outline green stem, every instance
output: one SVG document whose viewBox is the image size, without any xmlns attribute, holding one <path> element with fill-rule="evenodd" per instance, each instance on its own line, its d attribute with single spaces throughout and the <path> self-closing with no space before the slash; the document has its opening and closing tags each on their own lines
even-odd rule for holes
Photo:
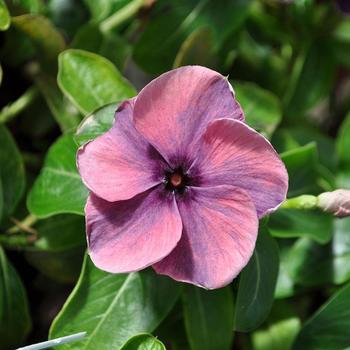
<svg viewBox="0 0 350 350">
<path fill-rule="evenodd" d="M 4 123 L 7 122 L 13 118 L 21 112 L 34 101 L 37 97 L 39 95 L 38 90 L 36 87 L 31 87 L 21 96 L 15 101 L 9 104 L 3 108 L 0 112 L 0 123 Z"/>
<path fill-rule="evenodd" d="M 145 4 L 145 0 L 132 0 L 132 1 L 118 11 L 114 14 L 103 21 L 100 25 L 100 30 L 103 32 L 107 32 L 111 31 L 111 30 L 127 20 L 131 17 L 135 15 L 144 5 Z"/>
<path fill-rule="evenodd" d="M 317 196 L 309 195 L 300 195 L 300 196 L 288 199 L 281 205 L 281 208 L 290 209 L 313 209 L 317 208 L 318 200 Z"/>
</svg>

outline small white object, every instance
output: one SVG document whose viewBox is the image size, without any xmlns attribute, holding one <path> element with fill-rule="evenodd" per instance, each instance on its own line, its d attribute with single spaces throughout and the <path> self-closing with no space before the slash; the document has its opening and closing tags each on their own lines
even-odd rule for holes
<svg viewBox="0 0 350 350">
<path fill-rule="evenodd" d="M 54 346 L 61 345 L 67 343 L 72 342 L 83 339 L 85 337 L 86 333 L 87 332 L 81 332 L 79 333 L 74 334 L 67 336 L 58 338 L 47 341 L 42 342 L 27 346 L 16 349 L 19 350 L 35 350 L 46 349 Z"/>
</svg>

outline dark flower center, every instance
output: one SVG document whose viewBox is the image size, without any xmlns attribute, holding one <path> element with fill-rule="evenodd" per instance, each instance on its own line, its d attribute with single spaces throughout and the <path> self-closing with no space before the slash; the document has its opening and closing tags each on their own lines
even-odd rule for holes
<svg viewBox="0 0 350 350">
<path fill-rule="evenodd" d="M 167 190 L 174 192 L 183 193 L 188 185 L 190 185 L 191 181 L 189 177 L 185 172 L 182 167 L 180 167 L 174 170 L 169 170 L 165 172 L 165 186 Z"/>
</svg>

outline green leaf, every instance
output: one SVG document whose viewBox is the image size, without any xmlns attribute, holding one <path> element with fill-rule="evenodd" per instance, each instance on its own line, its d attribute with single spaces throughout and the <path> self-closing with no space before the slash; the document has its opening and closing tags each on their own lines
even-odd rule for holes
<svg viewBox="0 0 350 350">
<path fill-rule="evenodd" d="M 11 19 L 5 2 L 3 1 L 5 0 L 0 0 L 0 30 L 2 31 L 7 30 L 10 25 Z"/>
<path fill-rule="evenodd" d="M 84 50 L 96 53 L 110 60 L 118 69 L 123 70 L 127 59 L 131 52 L 131 47 L 124 38 L 119 36 L 114 32 L 102 32 L 97 24 L 89 23 L 79 29 L 75 36 L 71 46 L 72 48 Z"/>
<path fill-rule="evenodd" d="M 350 145 L 350 112 L 346 117 L 342 124 L 338 133 L 337 140 L 337 149 L 340 161 L 342 166 L 347 169 L 350 169 L 350 151 L 349 153 Z"/>
<path fill-rule="evenodd" d="M 59 89 L 55 80 L 51 77 L 47 75 L 42 74 L 37 77 L 36 82 L 40 90 L 46 101 L 49 108 L 60 128 L 64 132 L 69 131 L 75 129 L 80 122 L 81 118 L 77 111 L 68 100 L 64 98 L 62 93 Z"/>
<path fill-rule="evenodd" d="M 60 283 L 68 283 L 70 284 L 75 283 L 79 275 L 86 247 L 80 246 L 59 251 L 41 250 L 26 251 L 25 254 L 27 261 L 44 275 Z"/>
<path fill-rule="evenodd" d="M 335 65 L 331 56 L 329 48 L 325 45 L 325 41 L 321 42 L 316 42 L 302 52 L 296 61 L 290 78 L 289 89 L 285 97 L 285 105 L 284 110 L 286 117 L 292 120 L 306 112 L 316 105 L 316 104 L 329 93 L 334 77 L 335 69 Z"/>
<path fill-rule="evenodd" d="M 0 181 L 2 185 L 2 194 L 3 214 L 6 216 L 12 214 L 23 194 L 25 186 L 25 174 L 23 161 L 20 153 L 12 136 L 6 128 L 6 127 L 0 124 Z M 0 212 L 0 217 L 2 216 Z"/>
<path fill-rule="evenodd" d="M 236 303 L 235 316 L 235 331 L 247 332 L 256 328 L 265 320 L 269 313 L 273 303 L 274 295 L 278 273 L 279 265 L 279 258 L 278 247 L 275 241 L 269 234 L 265 228 L 260 229 L 255 249 L 253 255 L 248 264 L 243 270 L 240 277 Z"/>
<path fill-rule="evenodd" d="M 294 344 L 293 349 L 298 350 L 331 350 L 348 349 L 350 344 L 350 334 L 349 330 L 350 326 L 350 284 L 348 284 L 332 296 L 304 325 Z"/>
<path fill-rule="evenodd" d="M 334 219 L 333 237 L 332 241 L 326 245 L 320 245 L 308 239 L 301 239 L 296 242 L 290 250 L 286 264 L 290 274 L 297 283 L 306 286 L 320 286 L 326 284 L 342 284 L 350 279 L 350 239 L 349 235 L 350 229 L 350 218 Z"/>
<path fill-rule="evenodd" d="M 304 146 L 282 153 L 281 157 L 287 169 L 289 176 L 289 187 L 288 196 L 292 197 L 307 193 L 308 194 L 319 194 L 319 186 L 317 186 L 317 181 L 318 177 L 317 168 L 318 155 L 317 151 L 316 144 L 313 142 Z"/>
<path fill-rule="evenodd" d="M 233 337 L 233 318 L 234 312 L 233 293 L 229 287 L 211 291 L 206 290 L 193 286 L 186 286 L 183 295 L 184 315 L 187 334 L 190 344 L 191 350 L 209 350 L 213 349 L 220 350 L 227 350 L 231 349 Z"/>
<path fill-rule="evenodd" d="M 211 29 L 215 45 L 214 50 L 217 50 L 231 34 L 241 26 L 247 16 L 251 2 L 250 0 L 222 1 L 218 7 L 215 2 L 206 0 L 179 0 L 175 2 L 170 2 L 165 0 L 161 0 L 156 3 L 152 12 L 153 17 L 139 39 L 134 48 L 134 58 L 138 65 L 145 70 L 151 73 L 158 73 L 166 71 L 172 67 L 174 59 L 182 44 L 185 40 L 192 32 L 201 27 L 207 27 Z"/>
<path fill-rule="evenodd" d="M 45 11 L 45 6 L 43 0 L 11 0 L 20 6 L 24 11 L 24 12 L 35 13 L 41 13 Z"/>
<path fill-rule="evenodd" d="M 110 274 L 96 268 L 87 256 L 78 282 L 63 308 L 54 321 L 50 331 L 50 339 L 82 331 L 86 331 L 87 335 L 83 341 L 72 344 L 62 345 L 62 350 L 74 349 L 89 350 L 103 350 L 118 349 L 132 336 L 141 332 L 152 332 L 166 316 L 173 306 L 179 294 L 179 285 L 167 277 L 159 276 L 150 270 L 139 273 L 123 274 Z"/>
<path fill-rule="evenodd" d="M 64 215 L 58 215 L 39 221 L 33 227 L 37 233 L 38 239 L 36 240 L 32 249 L 52 252 L 62 251 L 79 246 L 86 246 L 85 227 L 84 218 L 79 215 L 62 214 Z"/>
<path fill-rule="evenodd" d="M 112 103 L 101 108 L 85 118 L 82 122 L 78 128 L 74 138 L 78 145 L 80 146 L 91 140 L 104 133 L 110 129 L 113 123 L 116 111 L 119 105 L 118 103 Z"/>
<path fill-rule="evenodd" d="M 43 167 L 31 190 L 27 199 L 27 205 L 30 212 L 37 216 L 42 218 L 61 213 L 68 213 L 83 214 L 86 201 L 88 195 L 88 191 L 83 184 L 76 168 L 76 153 L 78 148 L 73 139 L 73 136 L 68 134 L 61 137 L 53 144 L 49 150 Z"/>
<path fill-rule="evenodd" d="M 268 137 L 270 137 L 281 120 L 282 111 L 280 103 L 278 99 L 275 95 L 253 83 L 247 82 L 233 82 L 232 84 L 238 101 L 241 105 L 245 115 L 247 124 Z"/>
<path fill-rule="evenodd" d="M 295 314 L 290 308 L 289 304 L 280 301 L 274 304 L 269 318 L 265 327 L 254 332 L 252 335 L 253 350 L 290 350 L 292 346 L 293 342 L 301 327 L 299 318 Z"/>
<path fill-rule="evenodd" d="M 89 9 L 91 13 L 92 18 L 94 22 L 99 22 L 103 20 L 123 7 L 128 4 L 132 0 L 101 0 L 97 1 L 93 0 L 84 0 L 85 3 Z"/>
<path fill-rule="evenodd" d="M 31 322 L 29 314 L 27 298 L 25 290 L 19 276 L 11 264 L 7 260 L 3 250 L 0 246 L 0 337 L 1 339 L 0 350 L 9 350 L 21 345 L 31 328 Z"/>
<path fill-rule="evenodd" d="M 332 238 L 332 225 L 333 219 L 331 215 L 315 210 L 286 209 L 285 209 L 281 208 L 276 212 L 271 215 L 268 225 L 270 231 L 273 236 L 284 238 L 301 237 L 308 237 L 320 243 L 326 243 Z"/>
<path fill-rule="evenodd" d="M 30 14 L 24 14 L 26 15 L 17 16 L 12 18 L 12 22 L 14 26 L 28 36 L 36 45 L 42 54 L 43 54 L 49 59 L 56 59 L 56 56 L 65 48 L 65 43 L 63 37 L 57 29 L 53 25 L 48 19 L 40 15 Z"/>
<path fill-rule="evenodd" d="M 63 92 L 76 106 L 83 114 L 88 114 L 101 107 L 109 103 L 121 101 L 134 96 L 137 93 L 130 83 L 124 78 L 121 75 L 114 65 L 109 61 L 101 56 L 86 51 L 71 49 L 60 54 L 59 59 L 59 63 L 58 84 Z"/>
<path fill-rule="evenodd" d="M 206 27 L 201 27 L 196 30 L 189 35 L 183 43 L 180 48 L 176 56 L 173 66 L 173 68 L 177 68 L 181 66 L 190 65 L 200 65 L 212 68 L 215 68 L 217 61 L 217 59 L 214 53 L 213 46 L 214 46 L 212 33 L 210 29 Z"/>
<path fill-rule="evenodd" d="M 120 349 L 123 350 L 166 350 L 166 349 L 163 343 L 161 343 L 158 339 L 154 337 L 150 334 L 140 334 L 133 337 L 127 341 L 125 345 Z"/>
<path fill-rule="evenodd" d="M 291 240 L 278 240 L 279 251 L 280 261 L 278 276 L 277 281 L 275 292 L 275 299 L 281 299 L 289 297 L 294 295 L 295 289 L 295 283 L 293 278 L 289 270 L 289 254 L 292 244 Z"/>
<path fill-rule="evenodd" d="M 275 132 L 272 138 L 272 142 L 274 146 L 279 153 L 286 152 L 305 145 L 309 144 L 311 140 L 316 143 L 317 151 L 320 163 L 332 171 L 337 169 L 338 158 L 336 152 L 334 140 L 316 128 L 305 125 L 303 126 L 280 128 Z"/>
</svg>

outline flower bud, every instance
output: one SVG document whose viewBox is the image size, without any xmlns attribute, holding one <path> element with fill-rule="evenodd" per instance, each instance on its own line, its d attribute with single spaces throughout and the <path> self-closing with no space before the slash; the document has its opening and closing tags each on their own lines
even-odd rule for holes
<svg viewBox="0 0 350 350">
<path fill-rule="evenodd" d="M 340 218 L 350 216 L 350 190 L 344 189 L 339 189 L 337 190 L 323 193 L 318 196 L 318 207 L 324 211 L 331 213 Z"/>
</svg>

